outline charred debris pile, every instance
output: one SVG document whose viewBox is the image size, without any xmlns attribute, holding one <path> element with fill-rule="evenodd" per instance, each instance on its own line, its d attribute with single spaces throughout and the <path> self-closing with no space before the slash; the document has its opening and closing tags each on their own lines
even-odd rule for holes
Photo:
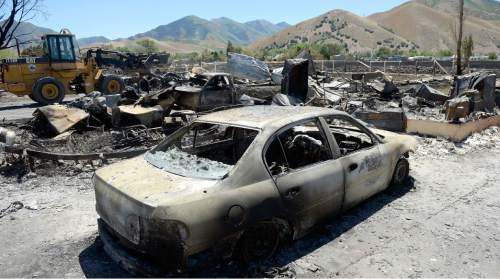
<svg viewBox="0 0 500 279">
<path fill-rule="evenodd" d="M 381 71 L 373 72 L 345 73 L 317 71 L 309 53 L 305 50 L 295 59 L 285 60 L 283 67 L 272 69 L 265 63 L 254 58 L 240 54 L 229 53 L 226 73 L 212 73 L 196 66 L 190 72 L 176 73 L 156 70 L 133 81 L 128 80 L 126 88 L 121 94 L 107 95 L 97 91 L 79 97 L 65 104 L 56 104 L 38 108 L 28 121 L 14 123 L 2 122 L 0 130 L 0 143 L 7 154 L 15 154 L 24 158 L 47 160 L 60 161 L 101 160 L 131 157 L 144 152 L 173 132 L 201 114 L 237 106 L 254 105 L 303 106 L 323 106 L 345 111 L 378 128 L 402 132 L 406 131 L 407 119 L 428 119 L 453 123 L 464 123 L 498 114 L 500 103 L 500 86 L 494 73 L 478 72 L 456 77 L 447 76 L 415 80 L 396 80 Z"/>
</svg>

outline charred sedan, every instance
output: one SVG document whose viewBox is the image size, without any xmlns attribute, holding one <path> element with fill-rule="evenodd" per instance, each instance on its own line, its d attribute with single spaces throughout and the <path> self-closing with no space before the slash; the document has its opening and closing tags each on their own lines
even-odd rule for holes
<svg viewBox="0 0 500 279">
<path fill-rule="evenodd" d="M 319 222 L 347 210 L 393 184 L 401 184 L 408 176 L 409 166 L 406 158 L 416 143 L 412 137 L 381 131 L 371 130 L 345 113 L 325 108 L 299 107 L 252 106 L 217 112 L 200 117 L 190 125 L 177 131 L 152 150 L 144 155 L 108 166 L 97 171 L 94 178 L 100 234 L 106 251 L 127 269 L 149 275 L 152 268 L 184 268 L 190 257 L 213 251 L 222 256 L 238 255 L 245 261 L 267 258 L 274 254 L 281 240 L 300 238 Z"/>
</svg>

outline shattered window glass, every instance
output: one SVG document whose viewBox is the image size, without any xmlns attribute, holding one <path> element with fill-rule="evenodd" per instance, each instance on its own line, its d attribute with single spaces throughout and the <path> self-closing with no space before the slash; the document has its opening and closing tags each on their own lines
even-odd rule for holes
<svg viewBox="0 0 500 279">
<path fill-rule="evenodd" d="M 345 119 L 333 117 L 325 118 L 330 130 L 336 141 L 340 149 L 342 155 L 344 156 L 365 148 L 368 148 L 374 145 L 372 138 L 366 133 L 359 128 L 353 123 Z"/>
<path fill-rule="evenodd" d="M 146 160 L 153 165 L 164 170 L 181 176 L 212 179 L 220 179 L 227 175 L 228 173 L 244 154 L 257 135 L 258 131 L 225 125 L 199 123 L 195 123 L 189 129 L 172 139 L 159 145 L 156 149 L 146 154 Z"/>
</svg>

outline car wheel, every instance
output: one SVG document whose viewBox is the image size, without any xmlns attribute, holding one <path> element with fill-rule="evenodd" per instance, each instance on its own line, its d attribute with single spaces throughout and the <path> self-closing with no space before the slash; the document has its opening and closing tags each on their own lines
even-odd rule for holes
<svg viewBox="0 0 500 279">
<path fill-rule="evenodd" d="M 409 163 L 407 159 L 403 158 L 401 159 L 400 159 L 396 165 L 392 179 L 391 185 L 394 186 L 398 186 L 403 185 L 406 180 L 408 179 L 409 173 Z"/>
<path fill-rule="evenodd" d="M 240 240 L 240 256 L 244 263 L 248 264 L 266 261 L 272 257 L 276 251 L 279 243 L 280 235 L 277 225 L 271 222 L 263 222 L 245 231 Z"/>
<path fill-rule="evenodd" d="M 47 105 L 56 103 L 60 103 L 64 98 L 65 94 L 65 89 L 63 84 L 58 80 L 52 77 L 42 77 L 35 83 L 32 94 L 32 98 L 37 102 L 43 105 Z"/>
<path fill-rule="evenodd" d="M 125 88 L 125 83 L 121 77 L 114 75 L 108 75 L 102 78 L 100 85 L 100 89 L 101 93 L 106 94 L 118 94 L 122 93 Z"/>
</svg>

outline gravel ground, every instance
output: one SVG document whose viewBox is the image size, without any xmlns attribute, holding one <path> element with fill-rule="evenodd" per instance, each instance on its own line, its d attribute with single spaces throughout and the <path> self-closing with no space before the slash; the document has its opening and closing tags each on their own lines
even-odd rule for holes
<svg viewBox="0 0 500 279">
<path fill-rule="evenodd" d="M 209 276 L 346 277 L 500 277 L 500 194 L 499 165 L 500 129 L 491 128 L 481 134 L 474 135 L 462 144 L 454 144 L 442 139 L 419 138 L 420 145 L 411 160 L 411 179 L 405 187 L 381 193 L 339 218 L 319 227 L 304 238 L 281 248 L 276 258 L 266 265 L 243 270 L 232 264 L 217 266 L 190 274 L 189 276 Z M 22 165 L 0 166 L 0 277 L 130 277 L 103 253 L 97 232 L 94 195 L 91 184 L 93 169 L 85 165 L 82 170 L 55 164 L 39 169 L 34 173 L 25 172 Z M 0 163 L 4 158 L 0 154 Z"/>
</svg>

